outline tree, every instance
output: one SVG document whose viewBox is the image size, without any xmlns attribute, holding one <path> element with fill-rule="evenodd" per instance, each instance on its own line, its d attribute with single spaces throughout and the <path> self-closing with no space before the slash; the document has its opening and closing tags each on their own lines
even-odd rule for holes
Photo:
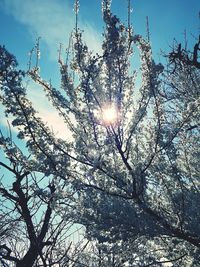
<svg viewBox="0 0 200 267">
<path fill-rule="evenodd" d="M 97 243 L 96 260 L 87 264 L 91 266 L 128 266 L 159 266 L 165 262 L 171 262 L 171 266 L 198 266 L 200 241 L 199 214 L 200 207 L 199 180 L 199 112 L 200 76 L 197 59 L 192 65 L 188 52 L 184 50 L 184 56 L 180 56 L 173 52 L 169 55 L 169 64 L 165 67 L 154 62 L 149 41 L 134 33 L 129 20 L 127 27 L 111 12 L 109 0 L 102 0 L 102 9 L 105 26 L 104 40 L 102 46 L 102 54 L 93 55 L 81 38 L 83 34 L 76 24 L 73 36 L 73 43 L 69 47 L 73 52 L 65 64 L 61 57 L 61 50 L 59 58 L 61 78 L 61 88 L 57 89 L 40 77 L 38 66 L 31 69 L 26 73 L 16 70 L 16 60 L 1 47 L 1 79 L 2 101 L 7 113 L 14 116 L 13 125 L 19 128 L 19 138 L 25 138 L 30 155 L 28 170 L 39 172 L 65 183 L 65 189 L 75 198 L 76 209 L 64 208 L 60 210 L 60 214 L 67 211 L 73 221 L 85 226 L 87 239 Z M 73 142 L 57 139 L 44 123 L 39 119 L 27 96 L 21 80 L 26 74 L 43 87 L 48 97 L 73 134 Z M 136 71 L 133 65 L 133 52 L 138 52 L 141 60 L 140 68 Z M 75 10 L 77 23 L 78 9 L 78 1 L 76 1 Z M 63 201 L 68 200 L 63 195 Z M 22 164 L 21 160 L 16 160 Z"/>
<path fill-rule="evenodd" d="M 176 47 L 173 50 L 169 55 L 169 59 L 175 66 L 176 68 L 176 61 L 179 66 L 181 61 L 183 64 L 196 67 L 198 69 L 200 69 L 199 55 L 200 47 L 200 34 L 198 38 L 198 39 L 193 48 L 193 51 L 187 50 L 187 44 L 185 45 L 186 47 L 184 48 L 183 49 L 181 43 Z"/>
<path fill-rule="evenodd" d="M 18 138 L 23 138 L 28 134 L 32 133 L 33 141 L 29 140 L 26 145 L 31 147 L 36 153 L 31 154 L 22 143 L 22 149 L 13 141 L 14 133 L 11 132 L 11 127 L 8 123 L 10 135 L 7 138 L 0 130 L 0 142 L 1 154 L 0 167 L 3 172 L 1 176 L 0 191 L 0 201 L 1 205 L 0 212 L 1 221 L 0 240 L 0 263 L 4 266 L 28 267 L 37 266 L 65 266 L 79 263 L 78 258 L 78 253 L 83 251 L 83 246 L 77 236 L 76 245 L 69 239 L 77 231 L 72 220 L 69 216 L 69 210 L 74 208 L 75 203 L 74 196 L 74 192 L 69 190 L 69 184 L 66 179 L 60 178 L 59 174 L 53 175 L 51 170 L 50 162 L 53 162 L 49 156 L 45 157 L 50 151 L 41 150 L 40 144 L 46 146 L 45 142 L 45 137 L 37 141 L 36 132 L 31 130 L 36 126 L 40 124 L 43 130 L 47 130 L 46 134 L 51 138 L 52 134 L 36 115 L 36 114 L 30 103 L 25 96 L 25 91 L 21 83 L 24 73 L 15 69 L 17 65 L 16 59 L 12 55 L 8 53 L 4 47 L 0 47 L 1 89 L 5 90 L 6 95 L 1 95 L 1 99 L 6 108 L 6 112 L 20 115 L 13 121 L 13 125 L 18 125 L 21 123 L 26 127 L 27 131 L 19 131 Z M 54 154 L 54 156 L 60 163 L 59 169 L 66 172 L 66 159 L 61 156 Z"/>
<path fill-rule="evenodd" d="M 0 193 L 1 197 L 0 201 L 1 205 L 0 257 L 1 266 L 29 267 L 36 266 L 67 266 L 72 262 L 77 262 L 77 252 L 80 248 L 75 249 L 72 241 L 68 238 L 76 231 L 73 227 L 73 224 L 65 208 L 65 213 L 61 212 L 62 206 L 64 184 L 55 179 L 47 177 L 31 170 L 34 166 L 33 161 L 26 157 L 22 152 L 10 138 L 5 138 L 1 134 L 0 144 L 6 155 L 7 162 L 0 161 L 1 168 L 6 170 L 1 179 Z M 67 196 L 65 191 L 65 206 L 71 203 L 72 196 Z"/>
</svg>

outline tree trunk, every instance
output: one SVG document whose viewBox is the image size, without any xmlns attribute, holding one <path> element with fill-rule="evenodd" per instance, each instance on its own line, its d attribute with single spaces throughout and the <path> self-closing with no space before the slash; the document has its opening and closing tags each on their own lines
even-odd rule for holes
<svg viewBox="0 0 200 267">
<path fill-rule="evenodd" d="M 32 267 L 34 264 L 36 260 L 39 255 L 39 251 L 37 247 L 30 247 L 28 251 L 24 257 L 16 264 L 16 267 Z"/>
</svg>

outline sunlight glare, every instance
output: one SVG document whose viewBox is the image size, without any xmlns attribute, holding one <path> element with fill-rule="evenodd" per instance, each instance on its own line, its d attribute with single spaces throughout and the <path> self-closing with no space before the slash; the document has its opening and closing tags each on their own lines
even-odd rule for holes
<svg viewBox="0 0 200 267">
<path fill-rule="evenodd" d="M 113 104 L 111 105 L 105 105 L 107 106 L 103 107 L 102 112 L 102 120 L 106 125 L 113 124 L 117 122 L 118 116 L 117 108 Z"/>
</svg>

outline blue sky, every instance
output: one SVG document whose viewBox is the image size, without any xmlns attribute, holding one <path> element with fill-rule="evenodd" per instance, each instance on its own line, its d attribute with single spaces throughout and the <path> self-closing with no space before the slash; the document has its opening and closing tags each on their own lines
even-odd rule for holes
<svg viewBox="0 0 200 267">
<path fill-rule="evenodd" d="M 51 79 L 57 81 L 58 74 L 57 53 L 59 43 L 67 44 L 70 33 L 74 26 L 73 0 L 0 0 L 0 44 L 5 45 L 7 49 L 15 55 L 22 69 L 26 69 L 28 60 L 28 53 L 34 45 L 37 37 L 41 35 L 41 67 L 44 78 L 48 80 Z M 167 51 L 174 38 L 178 41 L 183 41 L 183 33 L 186 29 L 188 40 L 193 43 L 195 38 L 191 36 L 199 34 L 200 28 L 200 21 L 199 17 L 200 5 L 200 0 L 132 0 L 132 4 L 133 10 L 131 20 L 137 34 L 146 34 L 146 16 L 149 17 L 151 40 L 155 57 L 159 60 L 160 49 Z M 79 27 L 84 29 L 85 39 L 92 50 L 99 51 L 100 48 L 103 29 L 101 10 L 101 0 L 80 0 Z M 56 111 L 50 108 L 41 92 L 36 86 L 32 85 L 30 92 L 30 97 L 40 111 L 41 117 L 52 124 L 61 125 L 60 121 L 56 114 Z M 112 11 L 126 23 L 127 15 L 127 0 L 112 0 Z M 62 126 L 61 129 L 57 129 L 58 133 L 63 131 Z M 51 109 L 51 117 L 49 114 Z"/>
<path fill-rule="evenodd" d="M 56 60 L 57 54 L 57 49 L 60 42 L 66 44 L 70 33 L 74 25 L 73 0 L 0 0 L 0 21 L 1 25 L 0 30 L 0 43 L 5 44 L 8 49 L 15 54 L 20 63 L 24 66 L 28 60 L 27 53 L 33 47 L 36 37 L 41 36 L 42 38 L 43 53 L 42 58 L 45 58 L 45 67 L 48 71 L 47 65 L 50 61 L 52 66 Z M 192 39 L 191 34 L 197 34 L 200 23 L 198 16 L 200 9 L 200 0 L 132 0 L 133 11 L 131 19 L 136 33 L 141 33 L 145 34 L 146 28 L 146 17 L 148 14 L 149 18 L 152 44 L 155 54 L 159 53 L 160 48 L 167 50 L 172 41 L 175 36 L 177 40 L 182 40 L 184 30 L 187 30 L 188 39 Z M 100 45 L 100 40 L 103 29 L 101 10 L 101 0 L 80 0 L 80 27 L 85 30 L 86 39 L 92 49 L 97 50 Z M 127 0 L 113 0 L 112 3 L 113 12 L 117 14 L 126 23 L 127 9 Z"/>
</svg>

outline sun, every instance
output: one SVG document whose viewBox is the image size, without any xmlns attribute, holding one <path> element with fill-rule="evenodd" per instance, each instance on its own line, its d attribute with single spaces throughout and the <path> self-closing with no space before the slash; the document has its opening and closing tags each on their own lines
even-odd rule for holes
<svg viewBox="0 0 200 267">
<path fill-rule="evenodd" d="M 113 104 L 109 104 L 105 105 L 102 109 L 102 122 L 106 125 L 111 125 L 116 123 L 118 119 L 118 111 L 115 105 Z"/>
</svg>

